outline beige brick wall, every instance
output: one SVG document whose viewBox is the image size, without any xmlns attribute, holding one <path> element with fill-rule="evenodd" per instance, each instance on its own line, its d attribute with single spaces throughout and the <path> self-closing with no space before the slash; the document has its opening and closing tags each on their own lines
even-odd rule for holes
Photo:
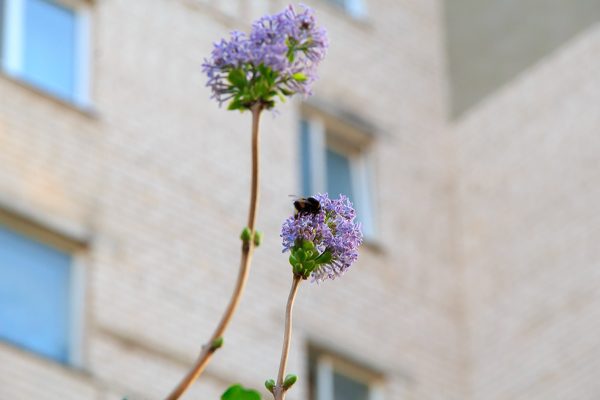
<svg viewBox="0 0 600 400">
<path fill-rule="evenodd" d="M 381 128 L 373 145 L 378 238 L 363 248 L 358 264 L 340 281 L 301 286 L 289 370 L 300 374 L 301 381 L 290 394 L 289 400 L 307 399 L 307 344 L 325 346 L 384 372 L 384 400 L 534 399 L 597 399 L 600 389 L 594 375 L 598 368 L 599 253 L 598 128 L 600 28 L 591 28 L 456 121 L 448 123 L 441 7 L 437 0 L 371 1 L 366 21 L 354 21 L 322 1 L 313 1 L 333 43 L 315 90 L 318 99 L 356 113 Z M 211 100 L 199 67 L 214 41 L 265 12 L 283 8 L 281 1 L 112 0 L 92 2 L 94 113 L 84 113 L 0 75 L 0 207 L 90 244 L 83 258 L 86 269 L 84 367 L 80 370 L 63 367 L 0 342 L 0 399 L 150 399 L 161 399 L 186 371 L 223 310 L 237 270 L 240 230 L 245 222 L 249 182 L 249 116 L 219 110 Z M 297 134 L 301 103 L 298 99 L 281 106 L 279 115 L 263 116 L 263 188 L 258 226 L 267 236 L 256 256 L 246 295 L 217 357 L 186 399 L 216 399 L 232 381 L 258 387 L 276 373 L 290 273 L 279 244 L 279 225 L 291 210 L 288 194 L 299 192 Z"/>
<path fill-rule="evenodd" d="M 461 258 L 465 277 L 464 290 L 467 313 L 472 399 L 500 399 L 589 400 L 600 398 L 600 384 L 597 378 L 600 367 L 599 326 L 600 294 L 600 189 L 600 138 L 600 77 L 600 26 L 596 24 L 559 51 L 536 65 L 504 89 L 474 109 L 453 127 L 458 165 L 458 202 L 460 206 Z"/>
<path fill-rule="evenodd" d="M 2 345 L 0 351 L 0 399 L 118 399 L 125 394 L 141 399 L 159 399 L 167 393 L 190 364 L 222 312 L 236 272 L 239 254 L 239 232 L 245 220 L 248 194 L 249 116 L 224 112 L 209 100 L 200 66 L 213 41 L 265 11 L 283 8 L 283 2 L 239 1 L 159 0 L 137 1 L 113 0 L 91 2 L 93 27 L 92 63 L 94 115 L 82 113 L 0 76 L 0 200 L 4 208 L 19 210 L 66 231 L 89 236 L 86 284 L 87 291 L 83 371 L 70 370 Z M 362 250 L 361 260 L 343 280 L 318 286 L 304 285 L 298 302 L 296 328 L 289 369 L 305 379 L 289 395 L 290 400 L 306 398 L 307 343 L 321 343 L 385 372 L 384 399 L 463 399 L 461 313 L 451 237 L 451 188 L 447 163 L 452 145 L 444 131 L 444 89 L 439 6 L 436 1 L 372 1 L 366 22 L 354 21 L 323 2 L 313 1 L 330 33 L 332 46 L 316 91 L 320 99 L 361 114 L 382 128 L 374 147 L 379 240 Z M 203 379 L 186 398 L 216 399 L 229 383 L 237 381 L 257 387 L 276 373 L 290 273 L 280 249 L 278 233 L 281 220 L 290 213 L 289 193 L 298 193 L 297 129 L 300 101 L 282 106 L 280 116 L 263 116 L 263 194 L 258 226 L 266 233 L 265 243 L 257 252 L 246 296 L 220 351 Z"/>
</svg>

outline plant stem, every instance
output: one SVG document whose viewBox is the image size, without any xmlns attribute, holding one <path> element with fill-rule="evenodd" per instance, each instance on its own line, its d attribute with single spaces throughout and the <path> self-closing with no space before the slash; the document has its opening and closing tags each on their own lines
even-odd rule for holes
<svg viewBox="0 0 600 400">
<path fill-rule="evenodd" d="M 218 347 L 214 346 L 215 341 L 222 337 L 230 322 L 237 308 L 246 284 L 248 276 L 254 248 L 253 239 L 243 242 L 242 246 L 240 266 L 236 284 L 228 305 L 219 323 L 207 344 L 204 345 L 195 363 L 187 374 L 166 398 L 166 400 L 177 400 L 186 392 L 202 373 L 214 354 Z M 253 236 L 255 232 L 255 224 L 259 200 L 259 183 L 260 179 L 259 170 L 260 165 L 259 154 L 260 143 L 259 130 L 260 116 L 264 106 L 257 104 L 251 108 L 252 116 L 252 159 L 250 204 L 249 209 L 247 226 L 250 230 Z"/>
<path fill-rule="evenodd" d="M 275 400 L 284 400 L 286 391 L 283 386 L 283 382 L 288 358 L 292 334 L 292 320 L 293 306 L 300 282 L 302 281 L 302 277 L 299 275 L 294 275 L 294 276 L 287 303 L 286 310 L 285 327 L 283 343 L 277 382 L 273 392 Z"/>
</svg>

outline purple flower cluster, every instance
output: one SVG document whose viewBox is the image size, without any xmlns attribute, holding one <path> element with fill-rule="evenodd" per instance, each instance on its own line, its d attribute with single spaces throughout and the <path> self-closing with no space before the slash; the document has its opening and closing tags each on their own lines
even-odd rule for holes
<svg viewBox="0 0 600 400">
<path fill-rule="evenodd" d="M 334 279 L 342 275 L 358 257 L 358 248 L 362 241 L 362 236 L 360 224 L 355 222 L 355 212 L 349 199 L 345 195 L 340 195 L 339 199 L 330 199 L 327 194 L 318 194 L 313 197 L 320 202 L 320 210 L 316 213 L 300 213 L 287 219 L 283 224 L 281 234 L 283 245 L 283 252 L 291 251 L 292 256 L 308 242 L 313 243 L 317 256 L 312 260 L 316 261 L 311 273 L 312 280 L 318 282 L 328 279 Z"/>
<path fill-rule="evenodd" d="M 237 95 L 230 78 L 230 71 L 240 68 L 248 82 L 259 82 L 261 77 L 266 71 L 274 73 L 274 79 L 268 79 L 270 95 L 281 94 L 289 97 L 295 93 L 310 94 L 310 88 L 316 77 L 316 68 L 325 55 L 328 44 L 325 29 L 317 27 L 313 10 L 305 6 L 298 12 L 290 5 L 283 11 L 275 15 L 265 16 L 254 22 L 249 35 L 239 31 L 232 32 L 229 40 L 223 39 L 215 44 L 210 59 L 205 60 L 203 70 L 209 78 L 207 85 L 212 89 L 213 95 L 221 104 Z M 249 99 L 256 102 L 262 99 Z"/>
</svg>

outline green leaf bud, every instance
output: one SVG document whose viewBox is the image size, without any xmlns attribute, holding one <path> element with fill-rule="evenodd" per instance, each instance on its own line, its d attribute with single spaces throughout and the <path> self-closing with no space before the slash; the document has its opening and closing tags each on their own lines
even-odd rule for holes
<svg viewBox="0 0 600 400">
<path fill-rule="evenodd" d="M 268 391 L 272 393 L 274 392 L 275 382 L 273 379 L 269 379 L 265 381 L 265 386 Z"/>
<path fill-rule="evenodd" d="M 296 375 L 292 374 L 288 374 L 285 378 L 283 384 L 283 388 L 284 390 L 288 390 L 297 380 L 298 379 Z"/>
<path fill-rule="evenodd" d="M 262 232 L 258 231 L 257 230 L 254 234 L 253 241 L 255 246 L 257 247 L 261 244 L 263 236 Z"/>
<path fill-rule="evenodd" d="M 304 262 L 306 259 L 306 253 L 301 249 L 297 249 L 295 253 L 296 257 L 297 258 L 299 262 Z"/>
<path fill-rule="evenodd" d="M 303 267 L 302 263 L 295 263 L 297 264 L 293 265 L 293 273 L 296 274 L 302 274 L 303 268 Z"/>
<path fill-rule="evenodd" d="M 215 339 L 214 339 L 211 344 L 211 350 L 216 350 L 223 346 L 224 341 L 223 337 L 219 337 Z"/>
<path fill-rule="evenodd" d="M 298 82 L 304 82 L 308 79 L 307 78 L 306 74 L 299 72 L 292 75 L 292 78 Z"/>
<path fill-rule="evenodd" d="M 247 227 L 245 227 L 242 232 L 240 236 L 241 240 L 245 242 L 249 242 L 251 240 L 252 234 L 251 230 Z"/>
</svg>

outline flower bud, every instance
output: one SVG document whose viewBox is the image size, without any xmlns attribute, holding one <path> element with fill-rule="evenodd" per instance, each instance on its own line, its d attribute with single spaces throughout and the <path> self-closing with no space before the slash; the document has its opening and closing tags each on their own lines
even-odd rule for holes
<svg viewBox="0 0 600 400">
<path fill-rule="evenodd" d="M 302 263 L 303 262 L 306 260 L 306 253 L 300 248 L 301 249 L 296 249 L 295 254 L 298 261 Z"/>
<path fill-rule="evenodd" d="M 313 242 L 308 240 L 303 240 L 302 243 L 302 248 L 306 251 L 308 252 L 314 250 L 315 248 L 315 246 Z"/>
<path fill-rule="evenodd" d="M 289 263 L 293 266 L 295 267 L 298 263 L 299 265 L 299 260 L 295 257 L 294 253 L 291 253 L 289 257 Z"/>
</svg>

